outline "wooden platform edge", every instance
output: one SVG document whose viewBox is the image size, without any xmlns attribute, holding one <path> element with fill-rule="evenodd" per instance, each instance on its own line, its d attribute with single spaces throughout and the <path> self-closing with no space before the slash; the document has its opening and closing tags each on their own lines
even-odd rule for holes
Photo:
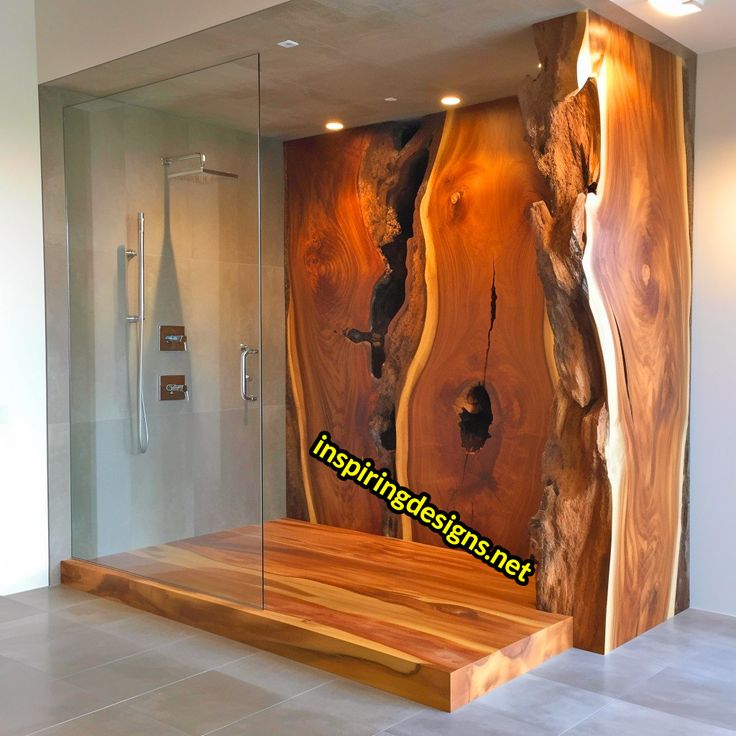
<svg viewBox="0 0 736 736">
<path fill-rule="evenodd" d="M 61 583 L 75 589 L 118 601 L 135 608 L 241 642 L 447 712 L 454 711 L 490 690 L 531 669 L 550 657 L 572 646 L 572 619 L 564 619 L 509 646 L 460 669 L 451 671 L 433 663 L 419 660 L 378 643 L 372 643 L 346 633 L 342 636 L 326 626 L 274 611 L 244 605 L 159 582 L 152 579 L 81 560 L 66 560 L 61 563 Z"/>
<path fill-rule="evenodd" d="M 567 617 L 476 662 L 451 674 L 451 704 L 450 711 L 454 711 L 481 696 L 540 665 L 547 660 L 573 647 L 573 617 Z"/>
</svg>

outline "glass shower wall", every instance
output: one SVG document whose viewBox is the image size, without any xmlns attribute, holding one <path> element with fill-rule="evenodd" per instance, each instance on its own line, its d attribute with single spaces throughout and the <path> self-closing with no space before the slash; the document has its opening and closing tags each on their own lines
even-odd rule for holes
<svg viewBox="0 0 736 736">
<path fill-rule="evenodd" d="M 187 587 L 191 584 L 192 550 L 204 543 L 213 547 L 232 533 L 249 540 L 248 561 L 253 573 L 233 596 L 240 602 L 262 606 L 262 499 L 261 284 L 258 57 L 250 57 L 66 108 L 64 122 L 70 297 L 72 544 L 74 556 Z M 141 268 L 144 279 L 143 306 L 140 301 Z M 219 173 L 203 174 L 202 167 Z"/>
</svg>

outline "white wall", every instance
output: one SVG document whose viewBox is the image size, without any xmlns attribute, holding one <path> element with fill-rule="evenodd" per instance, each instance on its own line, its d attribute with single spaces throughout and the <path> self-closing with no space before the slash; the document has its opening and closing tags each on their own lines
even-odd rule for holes
<svg viewBox="0 0 736 736">
<path fill-rule="evenodd" d="M 216 0 L 208 2 L 204 0 L 36 0 L 39 81 L 44 82 L 172 40 L 180 37 L 281 3 L 286 0 Z"/>
<path fill-rule="evenodd" d="M 46 584 L 48 577 L 48 540 L 46 450 L 46 399 L 44 279 L 39 135 L 34 8 L 33 0 L 4 0 L 0 5 L 0 89 L 2 96 L 2 111 L 0 115 L 0 139 L 3 143 L 0 179 L 0 344 L 0 595 Z"/>
<path fill-rule="evenodd" d="M 736 474 L 734 470 L 736 447 L 736 232 L 734 213 L 736 206 L 736 98 L 733 94 L 733 81 L 736 77 L 736 48 L 699 56 L 698 67 L 695 148 L 695 198 L 693 339 L 691 451 L 692 607 L 736 615 L 736 587 L 733 576 L 733 543 L 736 538 Z"/>
</svg>

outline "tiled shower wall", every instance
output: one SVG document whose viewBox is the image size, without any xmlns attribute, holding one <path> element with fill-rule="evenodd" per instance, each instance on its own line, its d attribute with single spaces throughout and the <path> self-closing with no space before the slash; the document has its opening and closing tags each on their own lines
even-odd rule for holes
<svg viewBox="0 0 736 736">
<path fill-rule="evenodd" d="M 244 133 L 139 108 L 67 110 L 67 155 L 72 163 L 69 195 L 72 250 L 69 283 L 64 207 L 62 107 L 79 97 L 55 88 L 41 88 L 47 286 L 51 540 L 52 577 L 58 576 L 58 560 L 71 556 L 71 478 L 74 490 L 74 554 L 92 556 L 257 521 L 260 513 L 257 483 L 257 406 L 244 405 L 238 393 L 239 343 L 257 340 L 257 272 L 254 146 Z M 264 404 L 264 507 L 266 519 L 284 514 L 284 377 L 283 180 L 280 142 L 263 141 L 263 376 L 251 385 Z M 134 310 L 136 262 L 126 263 L 121 249 L 135 246 L 135 212 L 146 211 L 147 249 L 146 391 L 151 441 L 147 455 L 135 453 L 135 328 L 124 323 L 124 312 Z M 159 157 L 203 149 L 214 166 L 242 173 L 238 181 L 205 184 L 173 179 L 167 188 Z M 159 373 L 186 373 L 191 392 L 191 402 L 159 403 L 156 385 Z M 190 345 L 188 353 L 159 353 L 157 335 L 158 324 L 186 324 Z M 72 310 L 72 411 L 69 405 L 69 302 Z"/>
</svg>

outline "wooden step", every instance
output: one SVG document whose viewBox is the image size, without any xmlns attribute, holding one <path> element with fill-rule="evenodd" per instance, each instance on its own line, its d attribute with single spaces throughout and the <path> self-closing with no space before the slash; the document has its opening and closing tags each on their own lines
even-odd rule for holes
<svg viewBox="0 0 736 736">
<path fill-rule="evenodd" d="M 522 588 L 463 552 L 298 521 L 278 520 L 259 526 L 239 528 L 87 561 L 73 560 L 62 562 L 62 581 L 73 587 L 110 598 L 368 684 L 427 705 L 452 711 L 572 646 L 572 618 L 536 610 L 534 584 Z"/>
</svg>

